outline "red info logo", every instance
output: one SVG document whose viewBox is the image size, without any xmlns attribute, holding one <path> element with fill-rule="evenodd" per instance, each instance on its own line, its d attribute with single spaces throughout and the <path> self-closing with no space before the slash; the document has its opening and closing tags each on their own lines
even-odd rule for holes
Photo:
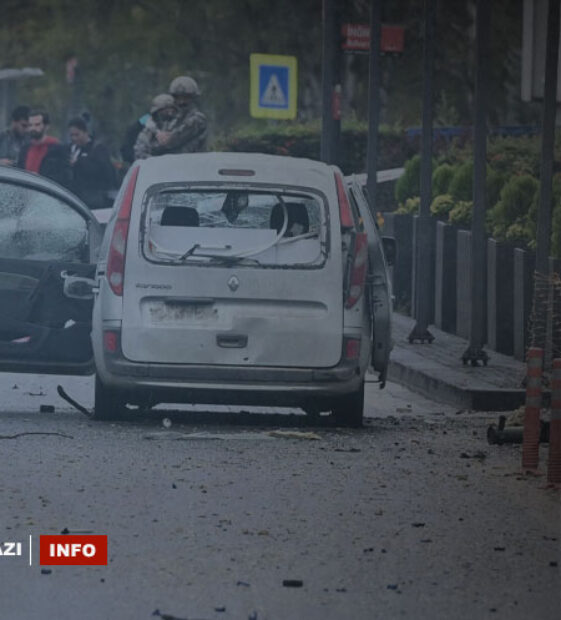
<svg viewBox="0 0 561 620">
<path fill-rule="evenodd" d="M 40 535 L 40 565 L 107 565 L 107 535 Z"/>
</svg>

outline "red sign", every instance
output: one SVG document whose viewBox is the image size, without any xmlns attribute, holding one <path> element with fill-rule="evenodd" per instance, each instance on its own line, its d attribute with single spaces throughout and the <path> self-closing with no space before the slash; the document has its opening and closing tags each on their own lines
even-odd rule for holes
<svg viewBox="0 0 561 620">
<path fill-rule="evenodd" d="M 40 565 L 107 565 L 107 535 L 40 535 Z"/>
<path fill-rule="evenodd" d="M 346 50 L 361 51 L 368 51 L 370 47 L 370 26 L 363 24 L 356 24 L 346 23 L 342 25 L 342 34 L 344 38 L 342 49 Z"/>
<path fill-rule="evenodd" d="M 381 43 L 380 48 L 382 52 L 397 53 L 402 53 L 404 49 L 404 28 L 400 26 L 396 26 L 382 25 L 381 32 Z"/>
<path fill-rule="evenodd" d="M 355 51 L 369 51 L 370 47 L 370 27 L 366 24 L 355 24 L 347 23 L 342 25 L 342 34 L 344 38 L 342 45 L 342 50 Z M 380 51 L 387 53 L 401 53 L 404 49 L 404 28 L 401 26 L 381 25 L 381 36 Z"/>
</svg>

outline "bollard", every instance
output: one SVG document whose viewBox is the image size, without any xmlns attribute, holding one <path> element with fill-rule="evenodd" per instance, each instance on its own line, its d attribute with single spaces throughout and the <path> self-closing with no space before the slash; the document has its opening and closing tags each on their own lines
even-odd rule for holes
<svg viewBox="0 0 561 620">
<path fill-rule="evenodd" d="M 551 407 L 551 414 L 549 444 L 548 467 L 548 482 L 552 484 L 561 484 L 561 358 L 553 359 L 552 368 Z"/>
<path fill-rule="evenodd" d="M 539 462 L 540 413 L 541 405 L 541 382 L 543 359 L 543 349 L 539 348 L 529 348 L 527 355 L 527 376 L 526 399 L 523 436 L 522 467 L 525 470 L 530 470 L 537 469 Z"/>
</svg>

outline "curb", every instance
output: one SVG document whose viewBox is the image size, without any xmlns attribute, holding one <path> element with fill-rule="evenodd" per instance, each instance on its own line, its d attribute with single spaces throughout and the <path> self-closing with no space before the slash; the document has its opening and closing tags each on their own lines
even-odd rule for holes
<svg viewBox="0 0 561 620">
<path fill-rule="evenodd" d="M 422 369 L 399 360 L 390 358 L 390 363 L 388 376 L 389 380 L 399 383 L 432 399 L 456 406 L 462 409 L 481 411 L 508 411 L 516 409 L 525 403 L 525 389 L 508 389 L 500 388 L 490 389 L 472 388 L 456 385 L 428 373 Z"/>
</svg>

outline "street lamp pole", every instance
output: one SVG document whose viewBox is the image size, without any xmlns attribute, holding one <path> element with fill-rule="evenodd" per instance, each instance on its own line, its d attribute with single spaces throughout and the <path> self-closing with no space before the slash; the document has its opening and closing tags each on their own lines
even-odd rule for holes
<svg viewBox="0 0 561 620">
<path fill-rule="evenodd" d="M 419 213 L 414 222 L 414 314 L 416 323 L 408 337 L 410 344 L 417 340 L 431 342 L 435 339 L 428 329 L 431 320 L 434 274 L 434 232 L 432 219 L 430 215 L 430 206 L 432 198 L 432 152 L 433 130 L 433 87 L 435 0 L 425 0 L 424 17 L 423 87 L 422 149 L 420 187 L 421 196 Z"/>
<path fill-rule="evenodd" d="M 490 0 L 477 0 L 476 17 L 476 74 L 475 97 L 474 149 L 473 212 L 471 234 L 471 306 L 470 339 L 468 347 L 461 357 L 464 365 L 468 363 L 476 367 L 481 360 L 486 366 L 489 358 L 483 348 L 485 341 L 485 306 L 486 298 L 485 291 L 486 249 L 485 226 L 486 196 L 486 171 L 487 129 L 486 125 L 487 109 L 487 68 L 489 61 L 488 42 L 489 38 Z"/>
<path fill-rule="evenodd" d="M 556 99 L 558 68 L 558 56 L 560 33 L 560 0 L 549 0 L 546 52 L 546 59 L 542 129 L 542 145 L 540 169 L 540 185 L 536 256 L 536 271 L 545 276 L 549 273 L 548 263 L 550 254 L 551 236 L 552 185 L 555 131 Z"/>
</svg>

